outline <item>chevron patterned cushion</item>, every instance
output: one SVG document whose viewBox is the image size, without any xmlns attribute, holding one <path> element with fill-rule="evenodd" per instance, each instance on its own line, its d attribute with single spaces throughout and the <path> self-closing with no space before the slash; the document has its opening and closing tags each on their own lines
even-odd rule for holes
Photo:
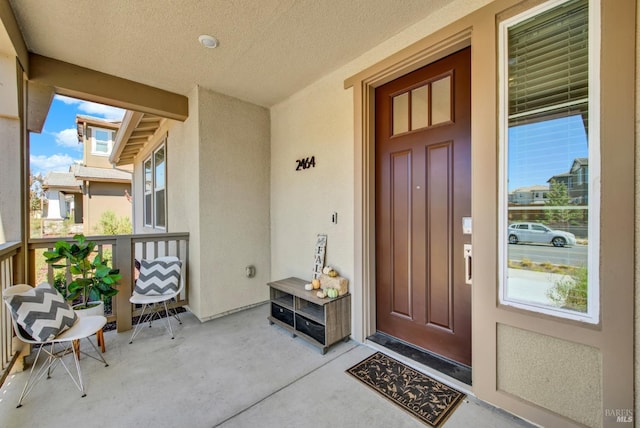
<svg viewBox="0 0 640 428">
<path fill-rule="evenodd" d="M 140 260 L 140 273 L 135 285 L 134 290 L 136 293 L 146 295 L 162 295 L 178 291 L 181 273 L 181 261 Z"/>
<path fill-rule="evenodd" d="M 77 316 L 71 306 L 65 302 L 64 298 L 49 283 L 42 283 L 36 287 L 22 293 L 9 296 L 5 298 L 11 308 L 12 316 L 21 327 L 35 340 L 43 342 L 51 340 L 75 324 Z"/>
</svg>

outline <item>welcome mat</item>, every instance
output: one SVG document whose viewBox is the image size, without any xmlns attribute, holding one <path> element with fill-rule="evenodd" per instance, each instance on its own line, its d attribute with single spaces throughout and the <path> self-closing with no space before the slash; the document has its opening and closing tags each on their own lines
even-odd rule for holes
<svg viewBox="0 0 640 428">
<path fill-rule="evenodd" d="M 432 427 L 439 427 L 449 416 L 466 395 L 433 379 L 380 352 L 377 352 L 369 357 L 347 370 L 347 372 Z"/>
</svg>

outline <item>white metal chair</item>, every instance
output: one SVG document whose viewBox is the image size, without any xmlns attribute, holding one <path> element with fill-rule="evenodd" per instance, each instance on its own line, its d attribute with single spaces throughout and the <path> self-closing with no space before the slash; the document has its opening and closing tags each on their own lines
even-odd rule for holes
<svg viewBox="0 0 640 428">
<path fill-rule="evenodd" d="M 71 327 L 51 339 L 45 340 L 40 340 L 33 337 L 18 323 L 18 315 L 13 311 L 9 302 L 9 298 L 34 289 L 29 285 L 21 284 L 9 287 L 3 293 L 3 299 L 12 317 L 12 321 L 15 332 L 19 339 L 26 343 L 39 346 L 36 356 L 31 368 L 30 373 L 19 399 L 17 407 L 21 407 L 23 401 L 32 390 L 36 383 L 46 374 L 49 379 L 58 364 L 62 365 L 80 392 L 82 397 L 86 396 L 79 360 L 80 348 L 73 346 L 74 342 L 84 338 L 90 343 L 99 359 L 83 352 L 82 353 L 90 357 L 103 362 L 107 368 L 108 364 L 89 338 L 103 328 L 107 319 L 103 316 L 91 316 L 79 317 Z M 76 374 L 74 375 L 68 365 L 63 358 L 69 354 L 73 354 Z M 46 355 L 46 359 L 38 369 L 36 370 L 41 353 Z M 34 324 L 41 321 L 36 317 L 32 320 Z"/>
<path fill-rule="evenodd" d="M 181 262 L 176 256 L 163 256 L 150 261 L 141 261 L 140 274 L 136 282 L 133 293 L 129 300 L 132 304 L 142 305 L 142 312 L 139 317 L 129 343 L 131 344 L 136 336 L 140 333 L 142 325 L 148 322 L 150 328 L 153 320 L 160 317 L 159 311 L 164 307 L 167 328 L 173 340 L 174 336 L 169 317 L 173 316 L 181 325 L 182 323 L 176 311 L 171 314 L 166 303 L 178 297 L 184 287 Z M 156 264 L 156 267 L 148 267 L 147 263 Z"/>
</svg>

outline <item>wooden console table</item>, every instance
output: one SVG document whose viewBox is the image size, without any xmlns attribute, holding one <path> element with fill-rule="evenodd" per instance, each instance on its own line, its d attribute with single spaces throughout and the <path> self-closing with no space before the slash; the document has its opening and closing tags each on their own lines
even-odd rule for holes
<svg viewBox="0 0 640 428">
<path fill-rule="evenodd" d="M 275 324 L 290 332 L 293 337 L 297 336 L 320 348 L 324 354 L 331 345 L 341 340 L 348 340 L 351 332 L 351 309 L 350 292 L 336 298 L 318 298 L 316 294 L 318 290 L 305 290 L 304 285 L 308 282 L 298 278 L 293 277 L 266 284 L 270 287 L 270 315 L 268 319 L 271 325 Z"/>
</svg>

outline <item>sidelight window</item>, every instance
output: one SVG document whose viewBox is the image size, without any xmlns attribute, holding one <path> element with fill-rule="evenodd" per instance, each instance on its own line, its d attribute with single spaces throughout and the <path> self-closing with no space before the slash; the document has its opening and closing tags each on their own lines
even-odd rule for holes
<svg viewBox="0 0 640 428">
<path fill-rule="evenodd" d="M 500 180 L 501 210 L 500 245 L 502 269 L 500 302 L 506 305 L 594 323 L 598 321 L 598 200 L 599 151 L 596 94 L 592 83 L 595 76 L 589 70 L 596 62 L 596 38 L 590 26 L 596 8 L 590 8 L 588 0 L 560 0 L 547 3 L 500 23 L 500 114 L 501 120 L 500 151 L 501 167 Z"/>
</svg>

